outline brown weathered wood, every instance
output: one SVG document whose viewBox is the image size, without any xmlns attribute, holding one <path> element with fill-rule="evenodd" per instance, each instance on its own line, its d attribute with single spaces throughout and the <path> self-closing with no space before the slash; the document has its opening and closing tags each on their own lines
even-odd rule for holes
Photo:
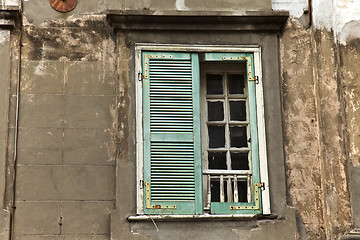
<svg viewBox="0 0 360 240">
<path fill-rule="evenodd" d="M 68 12 L 72 10 L 76 7 L 78 0 L 49 0 L 52 7 L 57 11 L 64 13 Z"/>
</svg>

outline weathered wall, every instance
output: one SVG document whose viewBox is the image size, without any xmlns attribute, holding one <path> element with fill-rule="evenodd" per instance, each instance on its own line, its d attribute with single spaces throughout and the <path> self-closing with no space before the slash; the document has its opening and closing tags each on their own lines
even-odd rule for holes
<svg viewBox="0 0 360 240">
<path fill-rule="evenodd" d="M 16 184 L 16 202 L 15 233 L 16 239 L 46 239 L 52 236 L 56 239 L 109 239 L 109 216 L 115 204 L 115 162 L 116 142 L 115 123 L 116 113 L 115 109 L 116 99 L 115 77 L 114 42 L 112 38 L 112 30 L 107 27 L 103 17 L 93 18 L 79 21 L 56 22 L 38 27 L 31 25 L 24 25 L 22 56 L 20 94 L 19 131 Z M 12 154 L 9 153 L 6 197 L 7 209 L 11 210 L 13 166 Z M 16 88 L 11 89 L 11 118 L 9 135 L 13 132 Z M 13 149 L 11 141 L 8 149 Z"/>
<path fill-rule="evenodd" d="M 350 179 L 351 195 L 352 204 L 353 224 L 355 228 L 360 228 L 360 208 L 358 203 L 360 195 L 359 189 L 360 179 L 360 166 L 359 149 L 360 141 L 359 134 L 360 130 L 359 117 L 360 100 L 359 71 L 358 60 L 360 56 L 360 43 L 359 38 L 349 38 L 347 43 L 340 46 L 340 52 L 341 78 L 343 89 L 343 95 L 346 114 L 345 117 L 346 131 L 347 140 L 346 145 L 349 156 L 349 161 L 348 165 L 350 174 L 349 179 Z"/>
<path fill-rule="evenodd" d="M 313 0 L 312 13 L 313 24 L 308 28 L 311 16 L 303 10 L 310 10 L 307 0 L 256 0 L 197 1 L 183 0 L 164 1 L 154 0 L 138 1 L 124 0 L 80 1 L 74 11 L 64 14 L 54 11 L 46 0 L 24 0 L 24 40 L 22 50 L 18 160 L 16 187 L 16 214 L 15 227 L 16 239 L 109 239 L 111 234 L 112 239 L 183 239 L 185 231 L 192 239 L 278 239 L 337 239 L 351 229 L 360 228 L 359 187 L 360 183 L 359 132 L 360 87 L 359 82 L 360 33 L 359 28 L 360 5 L 354 0 Z M 105 19 L 106 10 L 143 10 L 147 11 L 178 10 L 206 10 L 210 11 L 233 10 L 238 13 L 250 10 L 267 10 L 272 9 L 290 10 L 291 18 L 280 36 L 281 93 L 286 175 L 276 173 L 284 170 L 270 164 L 269 175 L 275 185 L 277 180 L 288 185 L 275 187 L 271 197 L 282 195 L 280 201 L 272 201 L 272 208 L 281 219 L 252 222 L 157 222 L 158 232 L 153 222 L 131 223 L 125 218 L 134 213 L 136 201 L 135 186 L 135 109 L 133 75 L 129 70 L 134 68 L 133 40 L 120 33 L 117 37 Z M 4 201 L 4 208 L 11 210 L 12 195 L 15 112 L 19 34 L 17 29 L 0 31 L 0 47 L 2 71 L 0 77 L 0 132 L 6 140 L 0 144 L 0 169 L 7 174 L 0 174 L 0 203 Z M 163 43 L 176 40 L 180 43 L 227 44 L 248 44 L 252 41 L 240 37 L 231 40 L 218 36 L 201 35 L 208 41 L 198 42 L 199 35 L 186 38 L 180 36 L 163 38 Z M 5 239 L 9 232 L 9 212 L 1 211 L 0 236 Z M 267 118 L 274 122 L 274 110 L 278 108 L 269 97 L 266 109 Z M 0 2 L 10 8 L 19 4 L 18 0 L 5 0 Z M 269 149 L 280 148 L 273 139 L 269 143 Z M 145 37 L 136 41 L 154 42 Z M 262 45 L 265 50 L 275 45 Z M 280 98 L 280 93 L 274 93 L 273 98 Z M 276 50 L 270 56 L 277 57 Z M 263 65 L 265 71 L 271 67 Z M 280 129 L 269 128 L 275 132 Z"/>
<path fill-rule="evenodd" d="M 46 0 L 45 5 L 43 0 L 30 0 L 28 1 L 23 1 L 25 14 L 28 21 L 33 24 L 38 25 L 46 21 L 50 21 L 56 19 L 73 18 L 71 17 L 80 18 L 85 15 L 104 14 L 109 10 L 143 10 L 156 11 L 173 10 L 184 11 L 182 10 L 191 11 L 222 11 L 227 10 L 232 11 L 236 10 L 241 11 L 271 10 L 271 0 L 225 0 L 221 1 L 211 0 L 200 0 L 196 1 L 188 0 L 169 0 L 165 1 L 159 0 L 112 0 L 107 0 L 97 1 L 95 0 L 79 1 L 75 9 L 69 13 L 66 14 L 57 12 L 51 8 L 50 4 Z"/>
<path fill-rule="evenodd" d="M 359 54 L 358 39 L 360 35 L 357 29 L 360 6 L 353 1 L 336 0 L 332 1 L 312 1 L 312 14 L 313 24 L 308 28 L 309 20 L 304 22 L 304 15 L 296 5 L 289 5 L 286 1 L 274 0 L 273 7 L 277 9 L 288 9 L 295 18 L 291 19 L 285 29 L 281 41 L 281 54 L 283 82 L 283 108 L 285 143 L 285 150 L 290 204 L 296 208 L 299 214 L 298 226 L 303 228 L 302 234 L 303 238 L 318 239 L 337 239 L 350 230 L 359 227 L 359 210 L 357 202 L 360 193 L 356 187 L 359 183 L 358 152 L 358 141 L 359 127 L 357 122 L 358 95 L 357 83 L 358 68 L 355 62 Z M 305 9 L 309 9 L 308 1 L 298 1 Z"/>
<path fill-rule="evenodd" d="M 111 215 L 111 240 L 150 239 L 154 240 L 181 239 L 230 239 L 297 239 L 298 235 L 296 226 L 295 209 L 288 207 L 286 201 L 286 189 L 284 164 L 283 159 L 280 96 L 280 88 L 278 79 L 279 73 L 278 64 L 272 57 L 278 53 L 276 34 L 261 34 L 242 32 L 223 32 L 211 31 L 207 32 L 191 31 L 159 31 L 155 32 L 149 31 L 125 31 L 117 30 L 117 37 L 118 54 L 119 92 L 118 117 L 121 150 L 118 154 L 117 171 L 117 195 L 116 209 Z M 269 164 L 269 184 L 271 188 L 270 194 L 272 210 L 275 219 L 254 221 L 244 220 L 227 221 L 223 220 L 198 220 L 188 219 L 180 221 L 165 222 L 156 220 L 152 221 L 128 221 L 127 218 L 136 214 L 136 166 L 135 143 L 136 125 L 134 120 L 136 116 L 135 87 L 135 76 L 133 71 L 135 67 L 135 43 L 167 43 L 171 40 L 175 44 L 185 43 L 190 44 L 236 44 L 245 45 L 250 43 L 262 45 L 264 49 L 262 53 L 264 94 L 265 102 L 265 118 L 269 119 L 266 124 L 267 136 L 273 140 L 268 143 L 269 151 L 268 160 Z"/>
<path fill-rule="evenodd" d="M 6 170 L 6 161 L 8 149 L 7 150 L 8 136 L 8 120 L 9 104 L 10 82 L 10 76 L 11 64 L 10 60 L 11 52 L 11 39 L 9 30 L 0 28 L 0 56 L 2 56 L 0 60 L 0 66 L 2 66 L 0 73 L 0 134 L 3 140 L 0 145 L 0 209 L 0 238 L 7 239 L 9 235 L 10 219 L 9 211 L 3 209 L 4 206 Z"/>
<path fill-rule="evenodd" d="M 283 73 L 283 99 L 284 115 L 285 150 L 289 192 L 289 198 L 292 205 L 298 209 L 299 217 L 299 225 L 304 224 L 308 239 L 336 239 L 351 228 L 351 216 L 348 179 L 348 170 L 343 121 L 344 113 L 344 103 L 341 95 L 341 83 L 339 76 L 337 49 L 332 32 L 306 29 L 296 20 L 291 20 L 285 30 L 281 42 L 281 57 Z"/>
</svg>

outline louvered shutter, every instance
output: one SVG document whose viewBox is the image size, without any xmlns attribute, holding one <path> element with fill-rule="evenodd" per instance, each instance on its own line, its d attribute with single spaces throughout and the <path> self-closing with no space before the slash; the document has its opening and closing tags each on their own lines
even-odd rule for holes
<svg viewBox="0 0 360 240">
<path fill-rule="evenodd" d="M 143 52 L 143 116 L 144 150 L 144 214 L 202 214 L 201 149 L 200 118 L 199 79 L 199 63 L 197 54 L 156 52 Z"/>
</svg>

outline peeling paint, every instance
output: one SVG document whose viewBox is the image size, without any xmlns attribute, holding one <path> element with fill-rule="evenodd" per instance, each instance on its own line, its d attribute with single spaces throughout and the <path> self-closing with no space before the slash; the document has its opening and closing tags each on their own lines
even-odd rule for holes
<svg viewBox="0 0 360 240">
<path fill-rule="evenodd" d="M 179 10 L 188 10 L 187 6 L 186 8 L 184 1 L 186 0 L 176 0 L 176 9 Z"/>
<path fill-rule="evenodd" d="M 306 0 L 291 0 L 293 1 L 285 0 L 272 0 L 272 8 L 275 10 L 284 10 L 289 11 L 292 16 L 296 18 L 300 18 L 304 12 L 305 9 L 308 9 L 308 1 Z"/>
</svg>

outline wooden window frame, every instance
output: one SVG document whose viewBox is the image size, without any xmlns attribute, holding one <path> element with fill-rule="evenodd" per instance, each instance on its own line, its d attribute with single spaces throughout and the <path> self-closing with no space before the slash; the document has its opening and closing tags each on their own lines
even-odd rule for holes
<svg viewBox="0 0 360 240">
<path fill-rule="evenodd" d="M 169 45 L 147 44 L 136 44 L 135 49 L 135 60 L 136 98 L 137 109 L 136 114 L 136 124 L 137 128 L 136 135 L 137 163 L 137 214 L 140 215 L 144 214 L 144 200 L 143 165 L 143 158 L 142 154 L 143 150 L 142 129 L 142 95 L 141 76 L 142 70 L 141 55 L 143 51 L 179 52 L 188 52 L 199 53 L 203 52 L 212 53 L 248 53 L 253 55 L 253 61 L 254 73 L 258 78 L 258 82 L 256 85 L 256 108 L 259 148 L 259 153 L 260 177 L 261 181 L 264 185 L 264 189 L 262 192 L 262 199 L 261 204 L 262 210 L 262 214 L 270 214 L 270 204 L 268 178 L 266 148 L 265 124 L 264 113 L 263 90 L 261 75 L 261 48 L 257 46 L 228 46 L 190 45 Z"/>
</svg>

